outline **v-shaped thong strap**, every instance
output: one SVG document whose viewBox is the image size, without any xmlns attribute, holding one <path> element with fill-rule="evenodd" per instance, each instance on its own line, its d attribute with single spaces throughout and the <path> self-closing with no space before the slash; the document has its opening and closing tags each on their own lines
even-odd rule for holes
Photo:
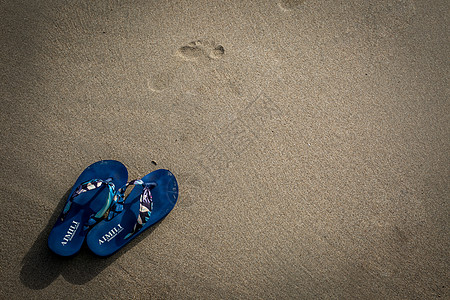
<svg viewBox="0 0 450 300">
<path fill-rule="evenodd" d="M 149 219 L 151 212 L 153 208 L 153 204 L 151 192 L 151 189 L 158 185 L 154 182 L 146 183 L 140 179 L 136 179 L 129 182 L 124 186 L 120 188 L 114 197 L 112 205 L 107 219 L 110 220 L 111 219 L 123 211 L 123 205 L 125 201 L 125 193 L 127 189 L 130 185 L 139 185 L 143 187 L 143 189 L 140 198 L 140 204 L 138 217 L 134 226 L 133 230 L 124 237 L 124 239 L 127 239 L 142 228 Z"/>
<path fill-rule="evenodd" d="M 109 187 L 109 194 L 107 199 L 104 205 L 95 215 L 91 215 L 89 220 L 84 225 L 86 230 L 90 226 L 94 225 L 101 219 L 102 219 L 110 207 L 115 193 L 115 187 L 111 180 L 111 179 L 104 180 L 100 179 L 94 179 L 83 183 L 78 186 L 75 190 L 72 195 L 68 200 L 64 208 L 60 218 L 62 222 L 63 221 L 70 209 L 73 202 L 76 197 L 85 192 L 91 191 L 95 189 L 99 188 L 105 185 Z"/>
</svg>

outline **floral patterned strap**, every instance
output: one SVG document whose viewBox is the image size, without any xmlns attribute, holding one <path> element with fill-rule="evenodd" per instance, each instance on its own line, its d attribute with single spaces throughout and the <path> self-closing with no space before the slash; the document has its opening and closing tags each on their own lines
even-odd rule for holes
<svg viewBox="0 0 450 300">
<path fill-rule="evenodd" d="M 114 198 L 108 218 L 109 219 L 113 218 L 123 210 L 123 204 L 125 200 L 125 196 L 124 195 L 127 188 L 131 185 L 141 185 L 143 188 L 140 198 L 140 205 L 138 217 L 136 222 L 132 231 L 125 236 L 125 239 L 127 239 L 142 228 L 149 219 L 151 212 L 153 208 L 153 204 L 151 192 L 151 189 L 156 186 L 156 183 L 144 183 L 142 180 L 138 179 L 129 182 L 123 187 L 119 189 Z"/>
<path fill-rule="evenodd" d="M 79 185 L 68 200 L 63 210 L 61 217 L 61 222 L 65 218 L 71 207 L 73 201 L 76 197 L 85 192 L 93 190 L 101 187 L 105 185 L 109 187 L 109 193 L 108 198 L 104 205 L 95 215 L 93 214 L 91 215 L 89 220 L 85 225 L 85 229 L 95 224 L 102 219 L 109 208 L 112 202 L 115 192 L 115 188 L 114 184 L 110 181 L 111 179 L 104 180 L 98 179 L 94 179 L 83 183 Z"/>
</svg>

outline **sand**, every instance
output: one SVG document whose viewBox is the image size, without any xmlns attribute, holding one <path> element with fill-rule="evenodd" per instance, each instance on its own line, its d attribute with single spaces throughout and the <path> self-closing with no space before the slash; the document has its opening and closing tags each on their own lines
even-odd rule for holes
<svg viewBox="0 0 450 300">
<path fill-rule="evenodd" d="M 1 142 L 0 299 L 90 299 L 109 298 L 172 299 L 430 299 L 450 297 L 450 200 L 449 185 L 450 172 L 449 35 L 450 1 L 381 0 L 321 1 L 195 1 L 1 1 Z M 102 159 L 120 160 L 127 166 L 132 180 L 159 168 L 169 168 L 178 178 L 180 193 L 177 205 L 167 218 L 107 260 L 95 257 L 86 247 L 74 258 L 62 259 L 52 255 L 46 247 L 47 237 L 75 180 L 87 165 Z"/>
</svg>

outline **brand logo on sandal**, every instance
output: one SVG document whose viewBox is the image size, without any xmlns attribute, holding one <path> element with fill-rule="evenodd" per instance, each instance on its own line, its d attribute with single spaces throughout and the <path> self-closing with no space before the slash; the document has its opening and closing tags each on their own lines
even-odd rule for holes
<svg viewBox="0 0 450 300">
<path fill-rule="evenodd" d="M 104 243 L 104 242 L 108 242 L 116 237 L 124 228 L 119 224 L 116 226 L 107 233 L 104 235 L 99 239 L 99 243 L 100 245 Z"/>
<path fill-rule="evenodd" d="M 80 223 L 75 221 L 72 221 L 72 222 L 64 237 L 62 242 L 60 243 L 64 246 L 69 242 L 71 241 L 76 232 L 78 228 Z"/>
</svg>

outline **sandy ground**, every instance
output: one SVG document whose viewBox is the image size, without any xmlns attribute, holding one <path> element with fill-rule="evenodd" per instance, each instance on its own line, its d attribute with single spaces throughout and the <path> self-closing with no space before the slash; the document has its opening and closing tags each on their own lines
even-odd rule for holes
<svg viewBox="0 0 450 300">
<path fill-rule="evenodd" d="M 450 299 L 450 200 L 449 1 L 380 0 L 321 1 L 198 1 L 1 1 L 1 155 L 0 286 L 2 299 L 99 299 L 103 298 L 206 299 Z M 180 193 L 178 204 L 165 220 L 107 260 L 95 257 L 86 247 L 72 259 L 54 257 L 46 247 L 47 236 L 75 180 L 87 165 L 102 159 L 120 159 L 128 168 L 132 179 L 159 168 L 171 169 L 179 181 Z"/>
</svg>

